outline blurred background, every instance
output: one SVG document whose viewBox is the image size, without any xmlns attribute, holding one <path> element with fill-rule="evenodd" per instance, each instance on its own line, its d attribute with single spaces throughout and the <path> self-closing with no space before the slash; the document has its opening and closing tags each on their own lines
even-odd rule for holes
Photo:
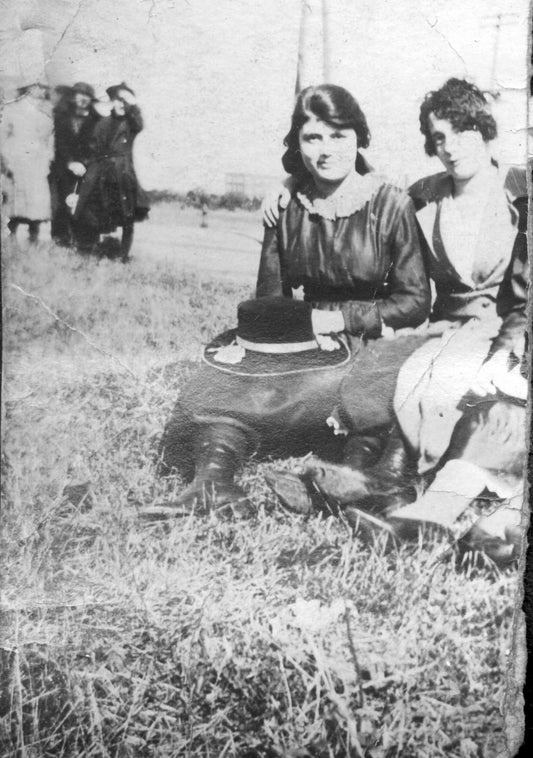
<svg viewBox="0 0 533 758">
<path fill-rule="evenodd" d="M 148 188 L 184 191 L 200 186 L 209 192 L 241 191 L 257 196 L 284 176 L 280 161 L 283 138 L 289 127 L 298 69 L 302 86 L 326 79 L 347 87 L 360 100 L 372 131 L 372 143 L 366 154 L 372 164 L 404 184 L 438 168 L 437 160 L 425 158 L 417 113 L 423 95 L 452 76 L 468 77 L 491 94 L 500 130 L 496 156 L 502 165 L 523 164 L 526 158 L 528 83 L 528 0 L 330 0 L 216 0 L 31 0 L 1 0 L 0 77 L 4 102 L 16 97 L 16 88 L 38 81 L 54 86 L 83 80 L 93 84 L 106 109 L 105 87 L 125 80 L 136 92 L 145 118 L 145 129 L 136 142 L 136 161 L 141 182 Z"/>
</svg>

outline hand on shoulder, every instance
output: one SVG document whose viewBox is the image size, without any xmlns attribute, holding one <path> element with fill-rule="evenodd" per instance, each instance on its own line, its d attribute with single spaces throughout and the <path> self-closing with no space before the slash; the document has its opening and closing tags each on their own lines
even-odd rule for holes
<svg viewBox="0 0 533 758">
<path fill-rule="evenodd" d="M 291 197 L 291 193 L 294 185 L 294 180 L 291 178 L 279 186 L 268 192 L 262 202 L 261 207 L 263 222 L 267 227 L 275 227 L 279 219 L 280 211 L 286 209 L 289 203 Z"/>
</svg>

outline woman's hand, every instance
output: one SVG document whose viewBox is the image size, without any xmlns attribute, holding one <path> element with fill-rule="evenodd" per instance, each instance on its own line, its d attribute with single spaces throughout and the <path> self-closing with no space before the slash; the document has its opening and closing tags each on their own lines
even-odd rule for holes
<svg viewBox="0 0 533 758">
<path fill-rule="evenodd" d="M 312 327 L 315 335 L 328 334 L 344 331 L 345 327 L 344 317 L 341 311 L 330 311 L 314 309 L 312 311 Z"/>
<path fill-rule="evenodd" d="M 136 99 L 134 95 L 130 92 L 129 91 L 124 89 L 125 90 L 120 90 L 119 95 L 120 99 L 122 99 L 127 105 L 131 106 L 136 104 Z"/>
<path fill-rule="evenodd" d="M 68 163 L 68 168 L 75 176 L 80 178 L 84 176 L 86 172 L 86 168 L 82 163 L 75 161 Z"/>
<path fill-rule="evenodd" d="M 291 196 L 289 188 L 285 186 L 280 186 L 279 188 L 269 191 L 263 200 L 261 206 L 264 224 L 268 227 L 275 227 L 279 218 L 279 212 L 287 207 Z"/>
<path fill-rule="evenodd" d="M 473 393 L 480 396 L 495 395 L 499 381 L 506 378 L 509 371 L 509 353 L 505 350 L 500 350 L 493 355 L 487 362 L 482 365 L 471 387 Z"/>
<path fill-rule="evenodd" d="M 458 328 L 457 324 L 458 323 L 444 319 L 437 321 L 433 322 L 429 322 L 427 326 L 424 330 L 424 333 L 428 336 L 441 336 L 450 329 Z"/>
</svg>

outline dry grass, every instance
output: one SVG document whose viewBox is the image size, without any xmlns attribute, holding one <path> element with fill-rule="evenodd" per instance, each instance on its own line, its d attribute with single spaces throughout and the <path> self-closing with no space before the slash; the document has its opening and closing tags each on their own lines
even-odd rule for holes
<svg viewBox="0 0 533 758">
<path fill-rule="evenodd" d="M 158 480 L 153 467 L 157 441 L 179 388 L 190 374 L 202 342 L 233 322 L 236 302 L 250 294 L 247 288 L 174 271 L 169 263 L 141 258 L 128 267 L 109 261 L 86 260 L 44 245 L 23 251 L 7 246 L 4 262 L 5 438 L 3 461 L 4 648 L 2 658 L 6 683 L 0 701 L 1 755 L 29 758 L 47 756 L 251 758 L 368 756 L 372 758 L 494 758 L 507 755 L 502 711 L 519 585 L 515 572 L 457 567 L 453 554 L 439 561 L 447 545 L 437 533 L 396 551 L 365 543 L 339 520 L 305 519 L 283 512 L 264 486 L 261 471 L 268 464 L 249 463 L 242 476 L 258 510 L 253 520 L 233 524 L 208 517 L 143 528 L 137 517 L 138 506 L 170 498 L 182 485 L 178 479 Z"/>
</svg>

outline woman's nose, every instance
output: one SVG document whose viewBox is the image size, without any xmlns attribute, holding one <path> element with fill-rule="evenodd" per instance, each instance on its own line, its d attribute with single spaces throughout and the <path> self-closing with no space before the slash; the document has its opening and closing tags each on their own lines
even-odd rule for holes
<svg viewBox="0 0 533 758">
<path fill-rule="evenodd" d="M 458 136 L 454 135 L 451 137 L 447 138 L 444 147 L 445 151 L 449 154 L 453 154 L 457 149 L 459 145 L 459 141 Z"/>
</svg>

